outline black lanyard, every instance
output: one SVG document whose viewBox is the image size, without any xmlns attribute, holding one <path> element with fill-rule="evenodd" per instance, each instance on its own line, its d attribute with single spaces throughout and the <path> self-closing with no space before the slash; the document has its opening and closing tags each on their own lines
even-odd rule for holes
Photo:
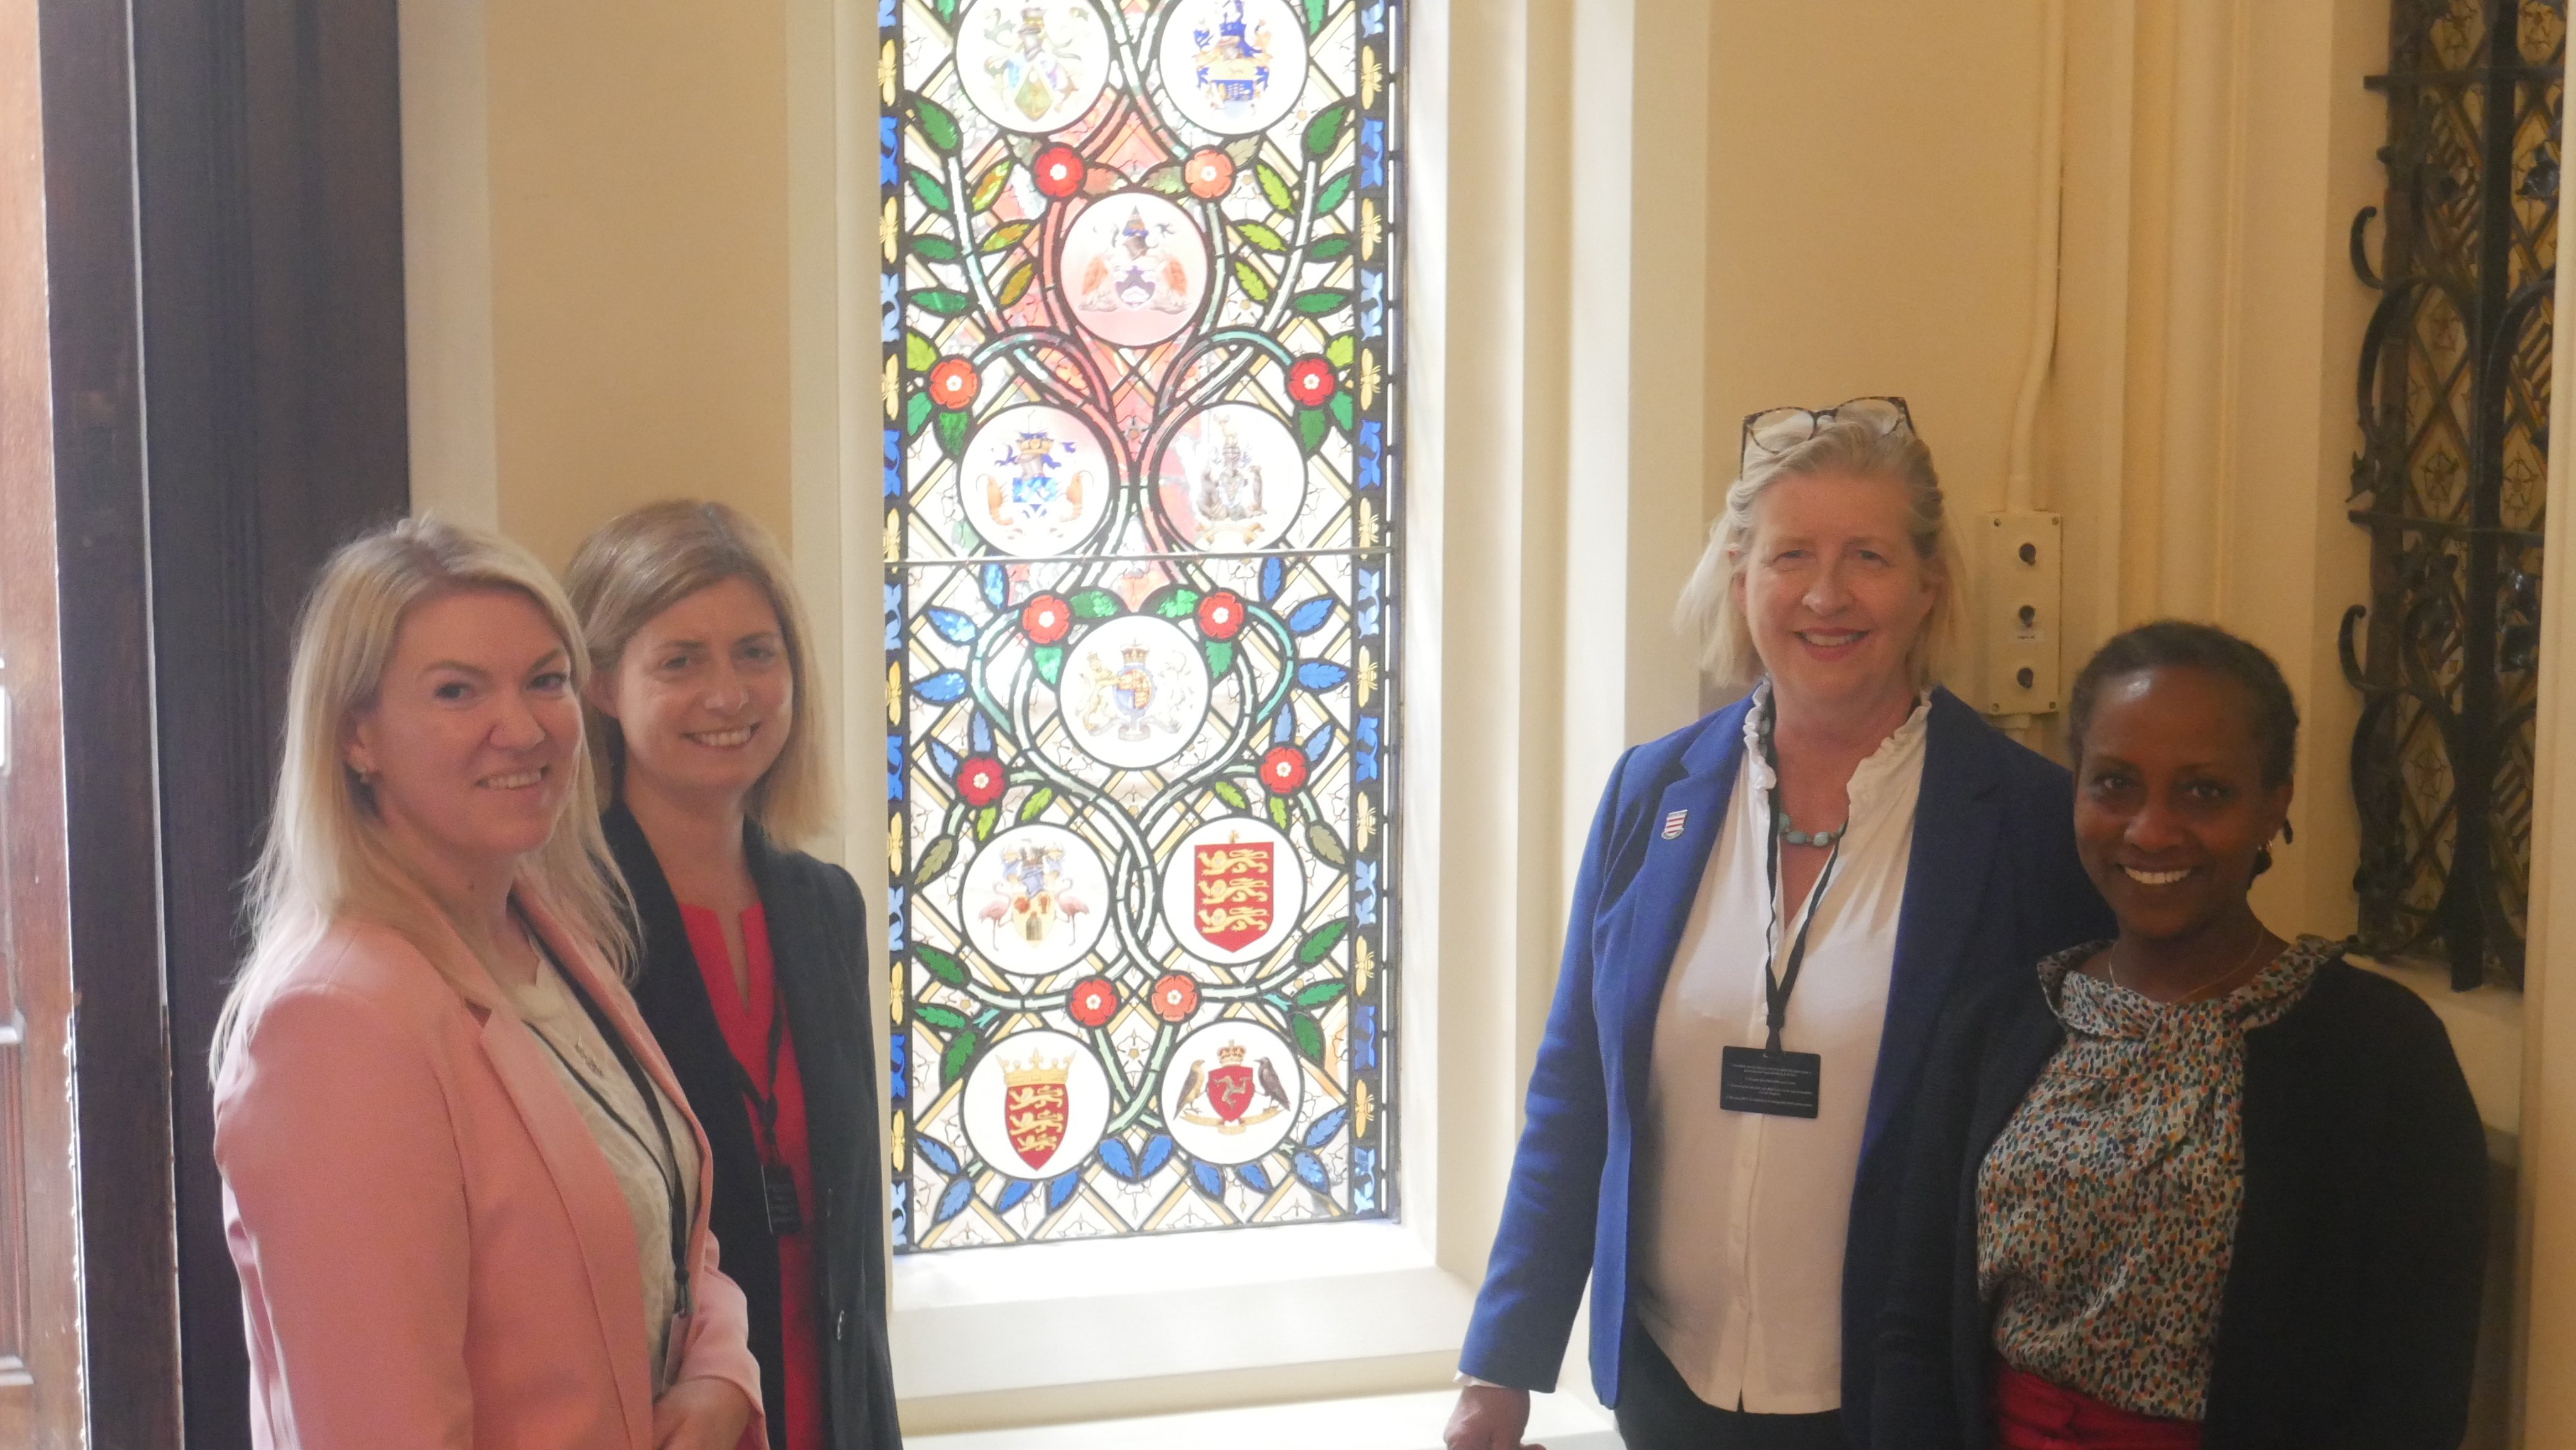
<svg viewBox="0 0 2576 1450">
<path fill-rule="evenodd" d="M 556 966 L 557 974 L 583 1008 L 629 1078 L 651 1117 L 661 1150 L 659 1154 L 550 1038 L 530 1025 L 530 1032 L 542 1042 L 596 1106 L 650 1157 L 666 1191 L 670 1227 L 669 1241 L 675 1289 L 674 1317 L 686 1317 L 692 1311 L 686 1251 L 690 1224 L 685 1192 L 679 1180 L 677 1152 L 657 1090 L 621 1034 L 572 974 Z M 552 955 L 532 929 L 528 935 L 548 964 L 554 965 Z"/>
<path fill-rule="evenodd" d="M 1783 1050 L 1782 1037 L 1789 1002 L 1803 964 L 1810 929 L 1838 859 L 1842 838 L 1838 835 L 1809 894 L 1786 958 L 1785 972 L 1774 971 L 1780 958 L 1776 944 L 1781 934 L 1780 912 L 1783 906 L 1779 876 L 1781 845 L 1776 824 L 1770 827 L 1766 860 L 1768 889 L 1772 907 L 1771 928 L 1765 940 L 1772 944 L 1765 965 L 1765 986 L 1768 1036 L 1764 1050 L 1775 1054 Z"/>
<path fill-rule="evenodd" d="M 750 1106 L 761 1140 L 759 1147 L 765 1218 L 772 1236 L 784 1237 L 804 1231 L 802 1203 L 792 1168 L 788 1165 L 777 1135 L 779 1074 L 788 1013 L 773 960 L 771 976 L 770 1017 L 766 1046 L 768 1092 L 764 1093 L 728 1045 L 725 1056 L 734 1073 L 737 1088 Z"/>
</svg>

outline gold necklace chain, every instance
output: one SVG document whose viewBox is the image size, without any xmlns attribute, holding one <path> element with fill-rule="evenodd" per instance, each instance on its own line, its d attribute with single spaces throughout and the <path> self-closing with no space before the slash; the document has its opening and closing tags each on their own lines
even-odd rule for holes
<svg viewBox="0 0 2576 1450">
<path fill-rule="evenodd" d="M 2253 943 L 2246 954 L 2223 973 L 2205 979 L 2183 994 L 2163 1005 L 2188 1005 L 2202 993 L 2236 975 L 2255 959 L 2270 934 L 2258 924 Z M 2127 986 L 2119 980 L 2116 951 L 2106 954 L 2105 970 L 2113 985 L 2143 997 L 2147 995 Z"/>
</svg>

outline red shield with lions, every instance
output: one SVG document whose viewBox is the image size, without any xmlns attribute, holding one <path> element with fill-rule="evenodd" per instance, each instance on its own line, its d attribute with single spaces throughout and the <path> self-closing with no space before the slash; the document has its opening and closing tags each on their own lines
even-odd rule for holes
<svg viewBox="0 0 2576 1450">
<path fill-rule="evenodd" d="M 1266 934 L 1272 926 L 1274 851 L 1269 842 L 1223 842 L 1193 846 L 1194 920 L 1199 934 L 1211 945 L 1226 953 L 1241 950 Z"/>
<path fill-rule="evenodd" d="M 1018 1075 L 1007 1083 L 1004 1110 L 1006 1133 L 1011 1144 L 1031 1169 L 1042 1169 L 1064 1140 L 1068 1118 L 1069 1096 L 1063 1072 L 1058 1072 L 1049 1080 L 1029 1080 Z"/>
<path fill-rule="evenodd" d="M 1219 1067 L 1208 1073 L 1205 1091 L 1208 1103 L 1220 1119 L 1228 1124 L 1238 1121 L 1252 1104 L 1255 1092 L 1255 1075 L 1253 1067 L 1237 1063 Z"/>
</svg>

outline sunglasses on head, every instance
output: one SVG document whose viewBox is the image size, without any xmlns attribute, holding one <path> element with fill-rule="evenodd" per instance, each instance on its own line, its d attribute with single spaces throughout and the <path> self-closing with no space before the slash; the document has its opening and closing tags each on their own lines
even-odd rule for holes
<svg viewBox="0 0 2576 1450">
<path fill-rule="evenodd" d="M 1904 398 L 1893 396 L 1863 396 L 1821 410 L 1783 405 L 1746 415 L 1743 424 L 1742 463 L 1746 471 L 1806 443 L 1826 424 L 1840 419 L 1873 425 L 1882 434 L 1913 434 L 1910 413 Z"/>
</svg>

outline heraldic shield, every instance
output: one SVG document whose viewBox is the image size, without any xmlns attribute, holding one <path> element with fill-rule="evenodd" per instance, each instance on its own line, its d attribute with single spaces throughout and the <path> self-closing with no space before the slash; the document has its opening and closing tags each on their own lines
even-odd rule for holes
<svg viewBox="0 0 2576 1450">
<path fill-rule="evenodd" d="M 1069 1118 L 1070 1098 L 1067 1082 L 1069 1063 L 1034 1054 L 1025 1063 L 1005 1066 L 1004 1118 L 1006 1134 L 1014 1150 L 1031 1169 L 1043 1169 L 1063 1143 Z"/>
<path fill-rule="evenodd" d="M 1268 841 L 1229 842 L 1194 845 L 1193 890 L 1195 919 L 1200 934 L 1220 951 L 1239 951 L 1269 932 L 1273 921 L 1274 848 Z"/>
</svg>

